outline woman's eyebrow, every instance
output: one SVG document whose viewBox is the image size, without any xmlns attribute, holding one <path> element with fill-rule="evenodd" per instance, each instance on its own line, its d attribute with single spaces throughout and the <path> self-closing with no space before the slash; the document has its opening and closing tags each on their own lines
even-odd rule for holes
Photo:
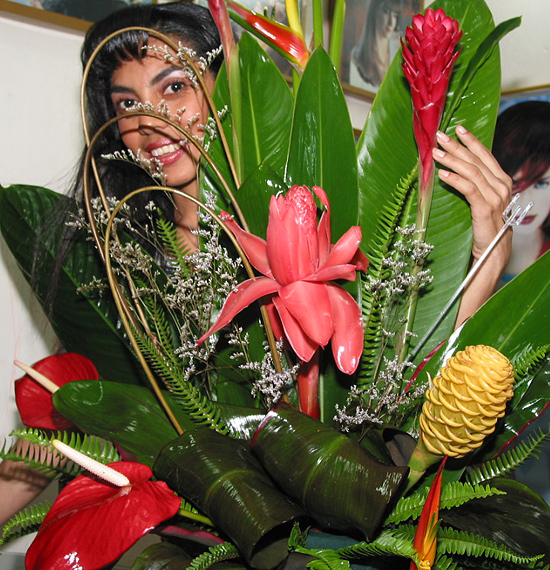
<svg viewBox="0 0 550 570">
<path fill-rule="evenodd" d="M 184 70 L 183 68 L 178 66 L 171 66 L 164 69 L 154 76 L 150 82 L 150 85 L 156 85 L 162 81 L 166 77 L 175 72 Z M 132 88 L 121 85 L 112 85 L 110 89 L 110 93 L 135 93 L 134 89 Z"/>
</svg>

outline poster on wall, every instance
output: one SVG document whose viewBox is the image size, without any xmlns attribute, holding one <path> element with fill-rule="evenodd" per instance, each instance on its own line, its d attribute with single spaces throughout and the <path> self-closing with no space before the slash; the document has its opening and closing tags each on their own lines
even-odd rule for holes
<svg viewBox="0 0 550 570">
<path fill-rule="evenodd" d="M 95 22 L 107 16 L 117 10 L 131 5 L 156 3 L 156 0 L 0 0 L 0 9 L 65 26 L 83 29 L 88 27 L 90 22 Z M 79 20 L 83 21 L 81 25 L 77 24 Z"/>
<path fill-rule="evenodd" d="M 349 0 L 346 4 L 341 80 L 352 91 L 372 98 L 376 94 L 393 58 L 400 47 L 400 39 L 404 36 L 406 27 L 410 25 L 413 16 L 422 10 L 424 3 L 420 0 Z"/>
<path fill-rule="evenodd" d="M 518 227 L 514 228 L 512 246 L 512 255 L 501 280 L 500 286 L 504 285 L 525 269 L 550 249 L 550 87 L 502 95 L 493 145 L 493 153 L 503 169 L 513 180 L 513 194 L 520 194 L 519 204 L 522 208 L 532 203 L 532 207 Z"/>
</svg>

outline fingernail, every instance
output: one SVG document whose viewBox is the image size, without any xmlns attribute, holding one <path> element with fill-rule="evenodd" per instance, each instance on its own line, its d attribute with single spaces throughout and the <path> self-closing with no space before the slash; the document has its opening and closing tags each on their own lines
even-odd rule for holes
<svg viewBox="0 0 550 570">
<path fill-rule="evenodd" d="M 440 141 L 445 143 L 450 141 L 450 137 L 446 134 L 441 131 L 437 131 L 437 136 Z"/>
<path fill-rule="evenodd" d="M 436 148 L 435 147 L 433 152 L 435 156 L 441 158 L 445 157 L 446 153 L 440 149 Z"/>
<path fill-rule="evenodd" d="M 459 125 L 458 127 L 457 125 L 456 131 L 460 134 L 464 134 L 468 133 L 467 129 L 465 128 L 461 125 Z"/>
<path fill-rule="evenodd" d="M 449 176 L 449 172 L 445 170 L 441 170 L 440 168 L 439 172 L 439 176 L 442 178 L 447 178 Z"/>
</svg>

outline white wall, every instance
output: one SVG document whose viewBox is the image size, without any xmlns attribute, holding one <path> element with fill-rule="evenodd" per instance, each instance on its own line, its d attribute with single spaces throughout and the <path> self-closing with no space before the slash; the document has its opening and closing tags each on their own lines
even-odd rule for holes
<svg viewBox="0 0 550 570">
<path fill-rule="evenodd" d="M 42 185 L 61 191 L 66 187 L 78 158 L 82 144 L 78 103 L 78 94 L 80 77 L 79 50 L 82 39 L 82 33 L 52 27 L 0 13 L 0 183 L 5 186 L 15 182 Z M 38 306 L 32 302 L 28 288 L 21 277 L 4 243 L 0 242 L 0 401 L 0 443 L 16 424 L 16 414 L 13 402 L 13 380 L 20 375 L 12 366 L 14 358 L 31 363 L 50 353 L 54 344 L 53 337 Z M 550 34 L 550 12 L 547 7 L 547 0 L 532 0 L 520 3 L 515 0 L 489 0 L 497 22 L 523 13 L 524 26 L 502 41 L 503 67 L 503 86 L 506 90 L 550 84 Z M 350 105 L 354 126 L 362 127 L 370 105 L 363 98 L 350 96 Z"/>
</svg>

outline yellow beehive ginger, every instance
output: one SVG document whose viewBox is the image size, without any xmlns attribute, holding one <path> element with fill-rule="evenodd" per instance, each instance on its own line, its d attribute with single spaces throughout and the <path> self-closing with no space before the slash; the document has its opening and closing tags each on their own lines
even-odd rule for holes
<svg viewBox="0 0 550 570">
<path fill-rule="evenodd" d="M 422 443 L 429 452 L 435 455 L 446 455 L 452 457 L 461 457 L 482 445 L 484 438 L 494 431 L 497 420 L 504 415 L 507 402 L 513 395 L 514 374 L 512 365 L 508 359 L 493 347 L 481 345 L 467 347 L 449 359 L 426 393 L 426 400 L 423 406 L 420 421 Z"/>
</svg>

